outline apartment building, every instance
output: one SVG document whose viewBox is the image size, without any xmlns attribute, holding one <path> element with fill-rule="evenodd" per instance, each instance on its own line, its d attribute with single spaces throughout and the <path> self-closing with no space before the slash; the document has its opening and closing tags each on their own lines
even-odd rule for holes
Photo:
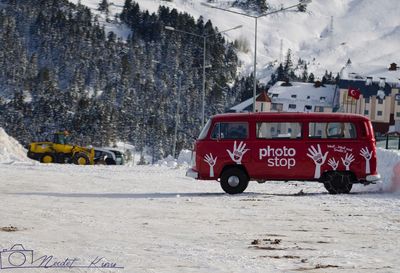
<svg viewBox="0 0 400 273">
<path fill-rule="evenodd" d="M 400 82 L 387 82 L 385 77 L 376 78 L 370 77 L 360 79 L 359 77 L 352 79 L 343 79 L 339 81 L 339 112 L 355 113 L 367 116 L 369 117 L 377 134 L 384 134 L 388 132 L 390 126 L 395 126 L 395 131 L 400 131 Z M 359 99 L 355 99 L 349 95 L 349 89 L 358 89 L 361 93 Z"/>
</svg>

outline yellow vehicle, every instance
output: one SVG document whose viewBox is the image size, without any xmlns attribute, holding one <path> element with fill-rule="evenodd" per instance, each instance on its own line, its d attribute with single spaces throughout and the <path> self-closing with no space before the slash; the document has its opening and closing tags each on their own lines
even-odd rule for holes
<svg viewBox="0 0 400 273">
<path fill-rule="evenodd" d="M 48 141 L 42 142 L 34 142 L 29 145 L 28 152 L 27 154 L 29 158 L 39 161 L 43 163 L 73 163 L 79 165 L 94 165 L 94 155 L 95 153 L 93 148 L 86 148 L 74 145 L 68 143 L 69 138 L 69 134 L 66 130 L 62 132 L 57 132 L 54 134 L 54 138 L 53 142 Z"/>
</svg>

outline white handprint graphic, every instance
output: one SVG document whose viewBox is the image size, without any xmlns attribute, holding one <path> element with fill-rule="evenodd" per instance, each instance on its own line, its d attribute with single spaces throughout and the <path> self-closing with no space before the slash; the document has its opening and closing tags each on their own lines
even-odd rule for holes
<svg viewBox="0 0 400 273">
<path fill-rule="evenodd" d="M 341 158 L 342 162 L 346 168 L 347 171 L 350 170 L 350 165 L 354 160 L 354 158 L 353 154 L 349 154 L 347 152 L 345 158 Z"/>
<path fill-rule="evenodd" d="M 337 170 L 339 163 L 339 161 L 336 161 L 335 158 L 330 158 L 328 161 L 328 165 L 332 167 L 333 170 Z"/>
<path fill-rule="evenodd" d="M 311 158 L 314 162 L 316 166 L 315 169 L 314 179 L 315 178 L 320 178 L 321 174 L 321 167 L 324 163 L 326 160 L 326 159 L 328 152 L 327 152 L 323 155 L 319 144 L 317 145 L 318 149 L 317 149 L 313 146 L 311 146 L 308 150 L 307 156 Z"/>
<path fill-rule="evenodd" d="M 236 140 L 234 143 L 233 152 L 232 152 L 229 150 L 228 149 L 226 150 L 233 161 L 237 164 L 241 164 L 241 162 L 243 155 L 250 149 L 245 149 L 246 145 L 244 142 L 240 142 L 239 146 L 237 146 Z"/>
<path fill-rule="evenodd" d="M 370 174 L 370 160 L 372 157 L 372 150 L 370 153 L 367 147 L 360 149 L 360 155 L 363 156 L 366 162 L 366 168 L 365 170 L 366 174 Z"/>
<path fill-rule="evenodd" d="M 215 166 L 217 159 L 217 157 L 213 158 L 213 156 L 211 152 L 208 156 L 207 153 L 204 158 L 204 161 L 208 163 L 210 167 L 210 177 L 214 177 L 214 169 L 213 167 Z"/>
</svg>

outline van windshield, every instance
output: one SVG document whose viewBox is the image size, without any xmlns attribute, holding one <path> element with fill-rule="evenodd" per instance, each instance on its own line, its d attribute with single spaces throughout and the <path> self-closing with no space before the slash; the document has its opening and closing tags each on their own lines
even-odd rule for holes
<svg viewBox="0 0 400 273">
<path fill-rule="evenodd" d="M 208 132 L 211 125 L 211 120 L 212 119 L 208 120 L 206 124 L 202 130 L 199 136 L 198 137 L 199 141 L 200 140 L 204 139 L 207 135 Z"/>
</svg>

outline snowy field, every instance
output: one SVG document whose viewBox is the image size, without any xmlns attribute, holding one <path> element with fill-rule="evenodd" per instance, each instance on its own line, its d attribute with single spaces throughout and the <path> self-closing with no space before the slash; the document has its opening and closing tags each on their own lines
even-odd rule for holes
<svg viewBox="0 0 400 273">
<path fill-rule="evenodd" d="M 269 182 L 265 184 L 251 183 L 244 194 L 232 196 L 223 193 L 218 183 L 195 181 L 185 177 L 185 167 L 149 166 L 82 166 L 33 163 L 23 158 L 10 160 L 6 155 L 12 145 L 17 145 L 11 139 L 0 132 L 0 192 L 0 198 L 3 205 L 0 215 L 0 250 L 9 249 L 16 244 L 22 244 L 28 251 L 32 249 L 36 267 L 42 262 L 42 267 L 16 270 L 8 269 L 10 256 L 14 265 L 23 263 L 14 252 L 2 251 L 1 256 L 4 272 L 125 272 L 129 273 L 166 272 L 397 272 L 400 267 L 399 255 L 400 213 L 400 194 L 381 191 L 389 188 L 393 166 L 400 161 L 400 154 L 379 150 L 379 168 L 385 179 L 382 185 L 359 186 L 350 195 L 328 195 L 323 187 L 317 183 L 289 182 Z M 100 264 L 106 262 L 122 268 L 99 269 Z M 42 268 L 54 264 L 68 268 Z M 45 263 L 42 255 L 54 255 Z M 15 146 L 13 152 L 23 148 Z M 78 269 L 69 266 L 84 266 Z"/>
</svg>

